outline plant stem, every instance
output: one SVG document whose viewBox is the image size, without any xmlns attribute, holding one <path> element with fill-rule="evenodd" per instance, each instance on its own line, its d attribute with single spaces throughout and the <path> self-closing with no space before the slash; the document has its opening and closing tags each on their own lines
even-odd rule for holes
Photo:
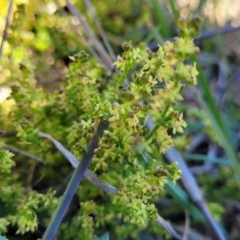
<svg viewBox="0 0 240 240">
<path fill-rule="evenodd" d="M 176 26 L 177 26 L 177 22 L 180 16 L 180 15 L 175 6 L 176 2 L 172 0 L 169 0 L 170 7 L 172 11 L 173 16 L 175 21 Z"/>
<path fill-rule="evenodd" d="M 15 1 L 11 0 L 9 2 L 8 13 L 7 11 L 6 21 L 3 34 L 2 39 L 0 46 L 0 57 L 2 56 L 3 52 L 3 48 L 4 42 L 7 38 L 7 30 L 10 24 L 10 17 L 12 10 L 13 6 L 13 2 Z"/>
<path fill-rule="evenodd" d="M 160 126 L 160 123 L 156 123 L 158 124 L 155 124 L 153 128 L 149 131 L 146 137 L 146 140 L 149 140 L 151 137 L 156 131 Z"/>
<path fill-rule="evenodd" d="M 153 128 L 149 131 L 146 137 L 146 140 L 149 140 L 151 137 L 157 130 L 161 125 L 162 122 L 159 122 L 155 124 Z M 165 117 L 170 106 L 171 105 L 167 104 L 164 109 L 162 113 L 162 117 L 164 120 L 164 116 Z"/>
<path fill-rule="evenodd" d="M 94 134 L 90 142 L 88 147 L 88 151 L 85 153 L 73 174 L 71 179 L 64 193 L 52 218 L 50 223 L 47 228 L 46 232 L 44 233 L 43 240 L 53 240 L 56 234 L 65 214 L 78 187 L 94 155 L 94 150 L 97 148 L 98 144 L 98 139 L 103 133 L 107 126 L 107 122 L 100 122 L 97 129 Z"/>
</svg>

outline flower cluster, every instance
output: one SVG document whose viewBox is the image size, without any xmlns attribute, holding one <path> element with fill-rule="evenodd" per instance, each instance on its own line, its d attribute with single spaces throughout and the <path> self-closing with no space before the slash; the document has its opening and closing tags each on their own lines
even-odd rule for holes
<svg viewBox="0 0 240 240">
<path fill-rule="evenodd" d="M 169 130 L 173 133 L 181 133 L 186 125 L 182 113 L 178 111 L 178 102 L 182 99 L 181 94 L 184 84 L 196 84 L 197 69 L 195 64 L 185 64 L 185 60 L 199 51 L 194 45 L 192 39 L 188 38 L 175 38 L 173 42 L 167 42 L 155 52 L 142 47 L 134 48 L 131 43 L 123 43 L 123 54 L 114 64 L 118 71 L 111 77 L 112 81 L 107 81 L 107 75 L 99 65 L 96 69 L 96 63 L 90 60 L 86 61 L 85 53 L 74 56 L 70 71 L 70 75 L 64 102 L 70 102 L 75 107 L 71 110 L 76 112 L 76 108 L 80 110 L 79 122 L 69 128 L 69 136 L 74 134 L 76 141 L 74 147 L 74 153 L 80 157 L 86 150 L 88 143 L 100 119 L 108 120 L 108 129 L 104 131 L 103 136 L 100 140 L 92 162 L 91 168 L 101 176 L 101 173 L 115 171 L 118 176 L 124 176 L 117 186 L 121 189 L 120 194 L 113 198 L 113 203 L 118 209 L 128 208 L 129 215 L 122 216 L 125 220 L 129 220 L 134 223 L 143 223 L 148 219 L 156 217 L 156 210 L 151 204 L 151 199 L 161 191 L 169 175 L 166 167 L 162 167 L 162 163 L 156 160 L 163 153 L 171 147 L 173 143 Z M 150 116 L 156 125 L 149 133 L 146 129 L 145 124 Z M 172 172 L 174 181 L 180 176 L 180 172 L 175 165 Z M 78 125 L 77 134 L 72 132 Z M 156 174 L 156 168 L 160 168 L 159 174 Z M 118 212 L 127 213 L 122 210 Z"/>
<path fill-rule="evenodd" d="M 52 148 L 43 141 L 38 139 L 38 129 L 52 135 L 66 146 L 73 153 L 80 159 L 87 150 L 88 144 L 100 121 L 108 121 L 108 126 L 100 140 L 90 167 L 97 175 L 119 189 L 119 194 L 104 200 L 111 203 L 112 209 L 96 202 L 92 204 L 87 185 L 81 185 L 81 191 L 88 193 L 81 204 L 82 208 L 80 220 L 75 227 L 79 224 L 83 227 L 90 229 L 95 225 L 100 225 L 118 219 L 130 222 L 134 226 L 142 226 L 150 219 L 156 218 L 157 211 L 152 201 L 163 189 L 168 178 L 175 182 L 181 174 L 176 164 L 166 166 L 161 159 L 161 155 L 173 145 L 172 134 L 181 133 L 186 125 L 183 119 L 183 113 L 179 111 L 178 105 L 184 84 L 196 84 L 197 69 L 195 64 L 185 64 L 186 59 L 198 52 L 191 38 L 195 32 L 198 21 L 191 18 L 189 22 L 181 19 L 179 24 L 181 31 L 186 37 L 176 38 L 171 42 L 167 42 L 155 52 L 143 47 L 134 48 L 130 42 L 123 44 L 123 53 L 114 64 L 116 68 L 113 73 L 109 73 L 92 59 L 83 51 L 71 57 L 68 76 L 61 88 L 50 94 L 45 93 L 43 88 L 33 92 L 31 82 L 26 86 L 24 80 L 17 85 L 12 85 L 12 97 L 18 105 L 21 101 L 21 106 L 15 106 L 9 114 L 9 119 L 14 122 L 14 126 L 10 126 L 18 131 L 19 142 L 30 143 L 41 151 L 42 156 L 51 167 L 57 162 Z M 150 117 L 156 126 L 152 130 L 148 131 L 145 126 Z M 100 193 L 96 190 L 91 196 L 97 199 Z M 35 223 L 35 215 L 31 216 Z M 46 173 L 51 175 L 49 168 Z M 28 225 L 32 230 L 35 226 Z M 90 214 L 94 216 L 94 221 Z"/>
</svg>

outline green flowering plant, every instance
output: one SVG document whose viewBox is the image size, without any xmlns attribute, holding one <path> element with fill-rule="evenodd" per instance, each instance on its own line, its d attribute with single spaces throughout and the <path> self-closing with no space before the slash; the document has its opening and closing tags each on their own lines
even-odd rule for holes
<svg viewBox="0 0 240 240">
<path fill-rule="evenodd" d="M 93 155 L 89 162 L 89 168 L 99 179 L 112 185 L 118 189 L 117 194 L 113 195 L 103 195 L 102 191 L 83 181 L 77 191 L 77 195 L 80 201 L 80 210 L 69 220 L 63 223 L 59 232 L 59 236 L 72 237 L 77 238 L 84 235 L 84 239 L 91 239 L 100 232 L 103 226 L 110 225 L 113 235 L 136 236 L 138 232 L 145 227 L 149 220 L 155 220 L 157 216 L 157 210 L 152 200 L 163 191 L 167 178 L 175 183 L 181 174 L 176 163 L 170 165 L 162 164 L 161 155 L 173 145 L 172 135 L 182 132 L 186 124 L 183 118 L 183 113 L 178 110 L 178 103 L 182 98 L 181 94 L 185 84 L 195 85 L 197 73 L 195 64 L 185 64 L 185 60 L 200 51 L 194 44 L 192 38 L 198 32 L 199 18 L 192 18 L 188 20 L 180 19 L 179 23 L 180 33 L 184 36 L 160 46 L 157 52 L 153 52 L 142 45 L 136 48 L 129 42 L 123 44 L 123 54 L 117 58 L 112 72 L 107 71 L 84 51 L 70 57 L 71 62 L 66 80 L 62 84 L 61 88 L 50 93 L 39 87 L 35 86 L 32 68 L 15 63 L 11 66 L 19 69 L 18 81 L 9 84 L 12 91 L 10 98 L 13 102 L 10 111 L 0 116 L 4 131 L 17 131 L 17 140 L 4 140 L 6 144 L 13 144 L 45 159 L 45 163 L 48 167 L 42 168 L 39 173 L 50 176 L 54 167 L 59 169 L 58 160 L 60 153 L 52 151 L 52 146 L 49 141 L 40 138 L 42 131 L 51 135 L 60 142 L 75 156 L 79 159 L 84 158 L 91 149 Z M 53 197 L 47 194 L 43 195 L 44 199 L 40 201 L 40 196 L 30 190 L 23 201 L 29 202 L 25 207 L 23 215 L 27 214 L 31 215 L 31 222 L 24 221 L 22 225 L 18 225 L 18 232 L 22 233 L 35 230 L 37 225 L 37 217 L 34 211 L 28 209 L 35 209 L 39 200 L 42 204 Z M 16 220 L 9 223 L 1 221 L 0 226 L 1 235 L 7 233 L 7 224 L 16 225 Z M 98 128 L 104 123 L 95 147 L 91 148 L 91 143 L 93 136 L 98 135 Z M 11 166 L 10 155 L 1 159 L 1 166 Z M 150 117 L 156 126 L 148 132 L 145 126 Z M 10 202 L 10 197 L 4 199 L 0 198 L 2 202 Z M 126 223 L 126 226 L 118 226 L 120 221 Z M 66 168 L 59 173 L 65 174 Z M 4 221 L 10 221 L 7 215 Z M 4 104 L 0 108 L 4 112 Z M 6 183 L 12 185 L 10 180 Z M 65 233 L 68 228 L 70 233 Z M 14 190 L 10 189 L 11 195 Z M 29 200 L 34 199 L 33 203 Z"/>
<path fill-rule="evenodd" d="M 20 183 L 18 183 L 18 176 L 11 171 L 15 164 L 16 163 L 12 160 L 13 154 L 7 150 L 0 149 L 0 153 L 1 167 L 0 171 L 1 175 L 0 179 L 1 181 L 1 205 L 0 230 L 1 234 L 6 233 L 9 226 L 17 226 L 16 234 L 23 234 L 30 231 L 34 232 L 38 226 L 38 220 L 36 212 L 38 209 L 38 212 L 46 210 L 51 213 L 55 207 L 58 201 L 54 196 L 54 192 L 50 190 L 46 193 L 42 194 L 32 190 L 28 190 Z"/>
</svg>

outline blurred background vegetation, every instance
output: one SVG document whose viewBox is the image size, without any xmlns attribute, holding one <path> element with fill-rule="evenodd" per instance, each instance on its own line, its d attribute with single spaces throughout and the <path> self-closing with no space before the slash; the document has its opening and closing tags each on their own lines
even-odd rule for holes
<svg viewBox="0 0 240 240">
<path fill-rule="evenodd" d="M 184 101 L 180 106 L 184 112 L 184 118 L 188 124 L 185 133 L 174 138 L 175 147 L 182 155 L 191 171 L 194 175 L 211 213 L 228 239 L 240 239 L 240 196 L 239 191 L 240 183 L 239 179 L 240 121 L 240 32 L 240 5 L 238 0 L 229 1 L 225 0 L 126 0 L 122 1 L 112 0 L 99 1 L 91 0 L 92 8 L 87 5 L 88 1 L 72 1 L 95 33 L 99 38 L 100 34 L 90 10 L 94 10 L 116 55 L 121 54 L 122 50 L 121 46 L 124 41 L 132 41 L 136 45 L 143 42 L 153 50 L 160 44 L 177 36 L 176 18 L 198 14 L 203 20 L 201 35 L 195 39 L 196 45 L 200 47 L 201 52 L 196 59 L 199 69 L 199 83 L 197 87 L 184 89 Z M 37 0 L 33 1 L 23 0 L 15 0 L 10 13 L 9 24 L 0 59 L 0 103 L 5 105 L 5 112 L 12 103 L 7 97 L 9 93 L 8 86 L 19 76 L 15 66 L 21 65 L 33 73 L 32 78 L 37 81 L 37 85 L 46 89 L 50 92 L 58 89 L 61 82 L 65 77 L 69 63 L 68 57 L 84 49 L 88 51 L 95 44 L 87 39 L 82 26 L 79 22 L 78 18 L 71 13 L 63 0 Z M 193 235 L 192 239 L 214 239 L 205 221 L 198 215 L 191 214 L 192 208 L 192 202 L 188 199 L 183 197 L 185 192 L 183 185 L 180 181 L 174 190 L 167 189 L 165 193 L 155 201 L 161 215 L 165 219 L 169 221 L 176 231 L 182 234 L 186 231 Z M 53 170 L 41 179 L 41 174 L 36 173 L 35 166 L 31 166 L 31 178 L 28 183 L 33 189 L 42 192 L 51 187 L 58 189 L 63 176 L 68 176 L 70 167 L 62 160 L 59 172 Z M 156 225 L 150 225 L 138 234 L 138 239 L 167 239 L 160 235 Z M 0 0 L 0 35 L 4 36 L 6 18 L 10 1 Z M 19 162 L 13 171 L 20 176 L 28 178 L 28 174 L 23 168 L 27 165 Z M 24 236 L 13 237 L 8 239 L 37 239 L 35 234 Z M 106 227 L 103 231 L 107 232 L 110 228 Z"/>
</svg>

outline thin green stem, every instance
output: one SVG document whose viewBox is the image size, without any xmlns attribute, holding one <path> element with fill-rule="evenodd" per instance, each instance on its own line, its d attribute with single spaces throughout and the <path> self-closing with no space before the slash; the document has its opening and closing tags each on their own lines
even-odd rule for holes
<svg viewBox="0 0 240 240">
<path fill-rule="evenodd" d="M 227 128 L 227 125 L 221 125 L 220 124 L 217 120 L 213 113 L 212 109 L 209 106 L 210 103 L 207 103 L 198 95 L 197 94 L 198 100 L 202 107 L 204 109 L 212 123 L 213 128 L 214 128 L 216 133 L 219 138 L 229 160 L 237 181 L 239 189 L 240 189 L 240 174 L 239 176 L 240 171 L 240 167 L 238 162 L 238 158 L 233 146 L 231 142 L 232 142 L 231 139 L 227 133 L 229 131 L 225 128 Z M 223 126 L 224 128 L 225 129 L 220 128 Z"/>
<path fill-rule="evenodd" d="M 157 0 L 153 0 L 151 1 L 153 8 L 153 10 L 157 20 L 157 26 L 160 26 L 159 33 L 160 31 L 160 35 L 162 35 L 166 40 L 170 35 L 169 24 L 168 19 L 166 15 L 166 10 L 164 8 L 162 3 L 161 3 Z"/>
<path fill-rule="evenodd" d="M 177 79 L 175 79 L 173 87 L 173 89 L 177 87 L 179 83 L 179 80 Z"/>
<path fill-rule="evenodd" d="M 75 170 L 69 183 L 64 193 L 52 218 L 42 239 L 45 240 L 53 240 L 56 234 L 65 214 L 78 187 L 94 155 L 94 150 L 97 148 L 98 144 L 98 138 L 102 135 L 104 130 L 105 130 L 107 125 L 106 122 L 100 122 L 100 123 L 91 140 L 88 147 L 88 150 L 84 155 L 78 166 Z"/>
<path fill-rule="evenodd" d="M 146 140 L 149 140 L 161 125 L 162 123 L 162 121 L 159 121 L 159 122 L 155 124 L 153 128 L 149 131 L 146 137 Z M 169 109 L 170 105 L 168 104 L 167 104 L 164 109 L 162 113 L 162 118 L 164 119 Z"/>
<path fill-rule="evenodd" d="M 38 126 L 48 118 L 44 117 L 40 119 L 34 126 L 35 129 L 37 126 Z"/>
<path fill-rule="evenodd" d="M 146 140 L 149 140 L 157 130 L 160 126 L 161 125 L 160 122 L 154 125 L 154 126 L 150 131 L 150 133 L 149 131 L 146 137 Z"/>
<path fill-rule="evenodd" d="M 168 104 L 167 104 L 164 109 L 162 115 L 162 116 L 164 119 L 169 109 L 170 105 Z"/>
<path fill-rule="evenodd" d="M 173 14 L 176 25 L 177 25 L 177 22 L 180 16 L 178 11 L 177 10 L 175 6 L 176 2 L 175 0 L 169 0 L 170 8 L 171 6 L 172 14 Z"/>
</svg>

